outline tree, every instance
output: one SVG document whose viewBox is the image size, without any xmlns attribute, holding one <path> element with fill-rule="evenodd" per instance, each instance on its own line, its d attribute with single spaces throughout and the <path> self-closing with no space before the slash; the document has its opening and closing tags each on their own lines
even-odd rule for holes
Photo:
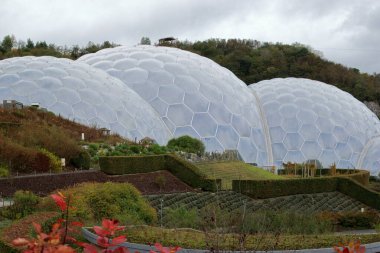
<svg viewBox="0 0 380 253">
<path fill-rule="evenodd" d="M 34 48 L 34 42 L 29 38 L 27 40 L 26 47 L 28 50 L 29 48 L 29 50 Z"/>
<path fill-rule="evenodd" d="M 185 135 L 178 138 L 174 138 L 170 140 L 169 141 L 167 145 L 168 148 L 171 149 L 182 151 L 190 153 L 194 153 L 202 155 L 205 151 L 205 147 L 203 143 L 198 139 Z"/>
<path fill-rule="evenodd" d="M 142 37 L 140 41 L 140 44 L 143 45 L 151 45 L 151 41 L 149 37 Z"/>
<path fill-rule="evenodd" d="M 6 35 L 3 39 L 2 43 L 1 44 L 2 49 L 6 52 L 12 51 L 10 50 L 15 46 L 16 42 L 16 39 L 14 35 Z"/>
</svg>

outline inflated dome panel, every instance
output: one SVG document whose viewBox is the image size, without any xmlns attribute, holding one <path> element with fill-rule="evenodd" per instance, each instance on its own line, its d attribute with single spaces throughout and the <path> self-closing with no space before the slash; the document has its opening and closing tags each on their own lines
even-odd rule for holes
<svg viewBox="0 0 380 253">
<path fill-rule="evenodd" d="M 0 100 L 16 100 L 27 105 L 34 103 L 66 118 L 91 126 L 105 127 L 118 134 L 131 139 L 140 139 L 146 136 L 151 137 L 161 144 L 165 144 L 171 135 L 169 131 L 156 112 L 137 94 L 117 79 L 100 70 L 83 63 L 70 60 L 51 57 L 24 57 L 20 58 L 12 58 L 0 61 Z"/>
<path fill-rule="evenodd" d="M 249 86 L 259 99 L 265 115 L 272 147 L 274 163 L 279 166 L 284 162 L 304 162 L 309 159 L 319 159 L 325 168 L 335 162 L 338 168 L 356 168 L 359 157 L 366 143 L 374 136 L 380 133 L 380 126 L 378 118 L 362 103 L 357 100 L 351 95 L 333 86 L 320 82 L 307 79 L 295 78 L 277 79 L 258 82 Z"/>
<path fill-rule="evenodd" d="M 377 136 L 369 141 L 364 148 L 364 149 L 360 157 L 358 164 L 358 168 L 360 168 L 365 169 L 370 171 L 371 175 L 376 176 L 380 176 L 380 136 Z"/>
<path fill-rule="evenodd" d="M 265 139 L 262 129 L 261 120 L 255 98 L 249 91 L 246 85 L 228 70 L 222 67 L 211 60 L 193 53 L 174 48 L 149 46 L 123 47 L 100 50 L 96 53 L 83 56 L 79 60 L 106 71 L 111 75 L 118 78 L 135 91 L 153 107 L 174 136 L 189 135 L 201 139 L 205 144 L 207 151 L 221 151 L 231 149 L 237 149 L 246 162 L 254 162 L 260 164 L 267 164 L 267 153 Z"/>
</svg>

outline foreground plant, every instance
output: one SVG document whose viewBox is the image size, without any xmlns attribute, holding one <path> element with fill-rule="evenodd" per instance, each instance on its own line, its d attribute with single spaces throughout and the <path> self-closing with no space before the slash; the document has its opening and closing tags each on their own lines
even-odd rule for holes
<svg viewBox="0 0 380 253">
<path fill-rule="evenodd" d="M 114 237 L 118 231 L 124 230 L 126 226 L 119 226 L 119 222 L 117 220 L 109 219 L 103 219 L 102 226 L 94 226 L 93 229 L 98 236 L 97 241 L 97 245 L 105 249 L 100 250 L 95 246 L 89 243 L 81 242 L 77 241 L 75 238 L 68 236 L 68 232 L 73 230 L 69 228 L 69 210 L 73 208 L 69 206 L 71 196 L 67 197 L 59 192 L 56 194 L 52 194 L 51 197 L 62 212 L 62 217 L 57 222 L 53 224 L 51 231 L 49 234 L 43 232 L 40 224 L 34 223 L 33 224 L 37 237 L 30 240 L 23 238 L 18 238 L 13 240 L 12 244 L 17 247 L 24 247 L 25 249 L 22 253 L 77 253 L 71 246 L 65 244 L 69 241 L 83 248 L 83 253 L 129 253 L 128 249 L 119 245 L 127 241 L 125 235 Z M 175 253 L 181 248 L 177 247 L 173 247 L 167 248 L 156 242 L 155 246 L 158 251 L 151 251 L 151 253 Z M 79 222 L 71 222 L 70 225 L 74 227 L 81 227 L 84 225 Z"/>
<path fill-rule="evenodd" d="M 365 253 L 366 250 L 365 247 L 360 244 L 360 241 L 350 241 L 347 246 L 341 243 L 338 244 L 338 246 L 334 246 L 334 248 L 335 252 L 340 253 Z"/>
</svg>

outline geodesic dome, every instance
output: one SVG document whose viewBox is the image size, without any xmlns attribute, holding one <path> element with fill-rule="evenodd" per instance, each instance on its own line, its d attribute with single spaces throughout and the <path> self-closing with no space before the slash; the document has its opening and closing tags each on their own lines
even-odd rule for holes
<svg viewBox="0 0 380 253">
<path fill-rule="evenodd" d="M 105 127 L 116 133 L 131 139 L 139 139 L 148 136 L 154 139 L 161 144 L 165 144 L 171 135 L 154 110 L 138 95 L 119 80 L 98 69 L 93 68 L 86 64 L 66 59 L 61 59 L 53 57 L 18 57 L 0 61 L 0 100 L 16 100 L 26 105 L 37 103 L 51 111 L 64 117 L 91 126 Z"/>
<path fill-rule="evenodd" d="M 254 162 L 262 165 L 267 163 L 267 153 L 265 139 L 256 99 L 252 95 L 245 84 L 229 71 L 211 60 L 193 53 L 174 48 L 165 47 L 145 46 L 127 47 L 123 46 L 110 49 L 106 49 L 81 57 L 78 61 L 86 62 L 94 67 L 99 68 L 118 78 L 135 91 L 153 107 L 174 136 L 187 135 L 201 139 L 205 144 L 207 151 L 222 151 L 232 149 L 237 149 L 242 157 L 247 162 Z"/>
<path fill-rule="evenodd" d="M 376 136 L 369 141 L 364 148 L 358 162 L 358 168 L 362 168 L 370 171 L 371 175 L 378 176 L 379 178 L 380 174 L 380 136 Z"/>
<path fill-rule="evenodd" d="M 265 116 L 263 120 L 267 123 L 274 163 L 279 166 L 284 162 L 288 161 L 301 163 L 309 159 L 316 159 L 322 162 L 323 166 L 327 167 L 334 163 L 340 168 L 359 168 L 357 162 L 362 151 L 367 142 L 374 136 L 380 134 L 380 124 L 378 118 L 362 103 L 349 94 L 335 87 L 321 82 L 299 78 L 281 78 L 263 81 L 248 86 L 258 98 Z"/>
</svg>

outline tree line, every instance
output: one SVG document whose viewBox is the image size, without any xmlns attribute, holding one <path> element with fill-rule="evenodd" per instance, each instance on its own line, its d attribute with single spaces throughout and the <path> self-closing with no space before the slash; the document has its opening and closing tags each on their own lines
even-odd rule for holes
<svg viewBox="0 0 380 253">
<path fill-rule="evenodd" d="M 380 104 L 380 74 L 374 73 L 372 74 L 362 73 L 357 69 L 344 66 L 324 59 L 321 53 L 312 49 L 308 46 L 297 43 L 290 45 L 279 43 L 260 42 L 256 40 L 236 39 L 209 39 L 204 41 L 175 41 L 159 43 L 157 45 L 176 47 L 185 50 L 193 52 L 211 59 L 230 70 L 247 84 L 255 83 L 263 80 L 281 77 L 298 77 L 307 78 L 324 82 L 337 86 L 337 87 L 350 93 L 358 99 L 362 101 L 374 101 Z M 2 40 L 0 46 L 0 59 L 19 56 L 25 56 L 29 55 L 38 56 L 48 55 L 58 57 L 66 57 L 74 60 L 85 54 L 94 53 L 104 48 L 108 48 L 118 46 L 117 44 L 106 41 L 100 44 L 90 42 L 85 46 L 81 47 L 76 44 L 70 47 L 64 46 L 58 46 L 54 44 L 49 44 L 45 41 L 39 41 L 33 42 L 30 38 L 26 41 L 18 40 L 12 35 L 7 35 Z M 150 44 L 151 42 L 148 37 L 143 37 L 139 44 Z"/>
<path fill-rule="evenodd" d="M 0 47 L 0 59 L 22 56 L 52 56 L 60 58 L 69 58 L 74 60 L 86 54 L 90 53 L 94 53 L 102 49 L 114 47 L 119 45 L 112 42 L 106 41 L 100 44 L 95 43 L 90 41 L 86 46 L 81 47 L 77 45 L 69 46 L 59 46 L 52 43 L 48 43 L 45 41 L 38 41 L 34 42 L 29 37 L 26 41 L 22 40 L 17 40 L 14 35 L 6 35 L 1 42 Z"/>
</svg>

